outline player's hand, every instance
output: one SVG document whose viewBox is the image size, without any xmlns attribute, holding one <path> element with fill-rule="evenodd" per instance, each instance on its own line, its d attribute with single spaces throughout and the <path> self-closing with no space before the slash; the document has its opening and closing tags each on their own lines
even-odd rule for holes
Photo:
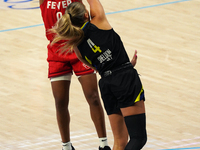
<svg viewBox="0 0 200 150">
<path fill-rule="evenodd" d="M 133 66 L 133 68 L 136 64 L 137 60 L 137 51 L 136 49 L 133 57 L 131 61 L 131 63 Z"/>
</svg>

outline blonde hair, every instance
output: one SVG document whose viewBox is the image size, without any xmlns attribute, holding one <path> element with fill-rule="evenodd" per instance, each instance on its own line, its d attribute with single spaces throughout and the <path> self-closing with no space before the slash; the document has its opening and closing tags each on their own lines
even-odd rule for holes
<svg viewBox="0 0 200 150">
<path fill-rule="evenodd" d="M 52 44 L 53 44 L 61 40 L 67 40 L 63 45 L 61 49 L 62 52 L 72 51 L 75 46 L 79 46 L 77 45 L 82 41 L 84 37 L 84 33 L 82 29 L 81 28 L 82 25 L 87 21 L 84 16 L 87 10 L 83 4 L 79 2 L 72 2 L 67 8 L 65 13 L 61 18 L 56 24 L 55 27 L 50 30 L 50 32 L 56 33 L 56 35 L 51 43 Z"/>
</svg>

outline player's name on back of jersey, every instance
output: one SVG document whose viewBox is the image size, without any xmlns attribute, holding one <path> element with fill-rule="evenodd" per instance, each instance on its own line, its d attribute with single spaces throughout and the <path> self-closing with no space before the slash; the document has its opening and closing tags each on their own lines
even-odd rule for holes
<svg viewBox="0 0 200 150">
<path fill-rule="evenodd" d="M 72 1 L 70 0 L 64 0 L 62 1 L 57 2 L 53 1 L 47 1 L 47 9 L 60 9 L 62 7 L 63 8 L 67 8 L 68 5 L 72 3 Z"/>
</svg>

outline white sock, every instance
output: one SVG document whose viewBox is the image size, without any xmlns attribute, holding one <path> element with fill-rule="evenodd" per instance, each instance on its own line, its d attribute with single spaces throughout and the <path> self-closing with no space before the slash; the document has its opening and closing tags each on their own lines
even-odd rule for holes
<svg viewBox="0 0 200 150">
<path fill-rule="evenodd" d="M 70 141 L 66 143 L 62 143 L 63 148 L 62 146 L 63 150 L 72 150 L 72 146 L 70 145 L 72 145 Z"/>
<path fill-rule="evenodd" d="M 106 147 L 104 146 L 108 146 L 108 144 L 107 137 L 102 137 L 104 138 L 99 138 L 100 146 L 102 148 Z"/>
</svg>

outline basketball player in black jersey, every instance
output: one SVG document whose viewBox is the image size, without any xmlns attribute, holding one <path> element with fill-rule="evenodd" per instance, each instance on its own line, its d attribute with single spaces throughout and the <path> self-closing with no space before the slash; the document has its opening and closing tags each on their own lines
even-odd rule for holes
<svg viewBox="0 0 200 150">
<path fill-rule="evenodd" d="M 104 104 L 104 106 L 109 118 L 114 138 L 114 143 L 113 150 L 140 150 L 145 144 L 147 140 L 146 125 L 145 107 L 144 103 L 145 99 L 143 87 L 137 72 L 134 68 L 137 58 L 136 51 L 131 61 L 129 59 L 122 42 L 119 36 L 110 25 L 107 19 L 103 8 L 99 0 L 87 0 L 90 6 L 90 17 L 88 11 L 82 3 L 73 3 L 68 6 L 65 13 L 52 31 L 58 35 L 54 39 L 53 43 L 62 40 L 69 40 L 61 51 L 64 52 L 74 49 L 79 59 L 87 65 L 98 71 L 101 76 L 99 83 L 101 94 Z M 130 139 L 128 142 L 128 135 Z"/>
</svg>

